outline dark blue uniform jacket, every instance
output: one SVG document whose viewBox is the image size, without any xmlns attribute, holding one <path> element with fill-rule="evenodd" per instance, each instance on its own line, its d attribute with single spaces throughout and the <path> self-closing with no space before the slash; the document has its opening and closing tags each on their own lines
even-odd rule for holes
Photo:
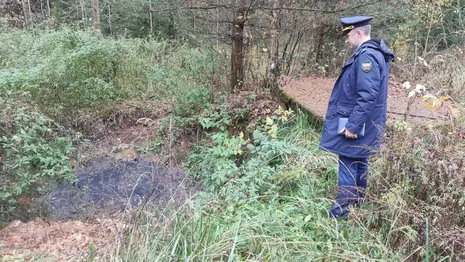
<svg viewBox="0 0 465 262">
<path fill-rule="evenodd" d="M 330 97 L 321 139 L 320 149 L 326 150 L 336 154 L 354 158 L 364 158 L 375 152 L 379 147 L 380 141 L 383 135 L 386 122 L 389 64 L 394 59 L 394 53 L 388 49 L 383 40 L 376 40 L 372 39 L 359 46 L 351 57 L 344 65 L 341 73 L 336 82 Z M 348 139 L 343 135 L 339 134 L 338 126 L 340 117 L 349 119 L 345 128 L 354 133 L 358 134 L 358 139 Z M 365 125 L 365 136 L 359 135 Z"/>
</svg>

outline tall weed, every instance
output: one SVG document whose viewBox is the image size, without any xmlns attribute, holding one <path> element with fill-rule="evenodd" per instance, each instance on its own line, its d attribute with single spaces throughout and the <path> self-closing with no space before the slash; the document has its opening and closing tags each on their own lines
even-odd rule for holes
<svg viewBox="0 0 465 262">
<path fill-rule="evenodd" d="M 465 252 L 464 224 L 465 192 L 464 139 L 465 135 L 463 122 L 457 121 L 453 123 L 426 126 L 401 123 L 395 123 L 390 125 L 387 131 L 388 135 L 385 148 L 376 163 L 376 169 L 380 172 L 378 176 L 374 176 L 370 182 L 377 187 L 371 187 L 371 201 L 377 204 L 378 211 L 368 215 L 369 224 L 386 236 L 386 243 L 395 248 L 403 248 L 411 252 L 411 258 L 418 259 L 432 259 L 447 258 L 453 260 L 463 260 Z"/>
<path fill-rule="evenodd" d="M 421 65 L 424 72 L 419 80 L 420 83 L 433 90 L 437 94 L 446 95 L 453 99 L 462 103 L 465 103 L 465 92 L 463 87 L 465 86 L 465 77 L 464 73 L 465 67 L 465 62 L 462 49 L 457 48 L 452 48 L 443 52 L 430 55 L 431 58 L 424 60 L 425 62 Z"/>
<path fill-rule="evenodd" d="M 160 42 L 138 39 L 113 39 L 100 37 L 86 31 L 75 31 L 65 28 L 58 31 L 38 31 L 34 33 L 23 31 L 12 31 L 0 33 L 0 91 L 12 90 L 30 93 L 32 98 L 45 114 L 63 124 L 85 125 L 92 128 L 96 121 L 104 120 L 112 115 L 126 115 L 125 106 L 130 102 L 132 108 L 138 109 L 140 115 L 148 116 L 157 112 L 160 103 L 170 105 L 183 102 L 202 104 L 210 89 L 212 74 L 217 73 L 219 61 L 208 48 L 204 51 L 176 42 Z M 202 90 L 200 101 L 189 101 L 192 90 Z"/>
</svg>

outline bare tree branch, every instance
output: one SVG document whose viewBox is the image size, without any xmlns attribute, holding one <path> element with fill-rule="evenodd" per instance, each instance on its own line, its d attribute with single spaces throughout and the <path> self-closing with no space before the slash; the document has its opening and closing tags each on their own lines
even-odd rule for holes
<svg viewBox="0 0 465 262">
<path fill-rule="evenodd" d="M 368 2 L 359 4 L 359 5 L 333 10 L 327 10 L 310 8 L 300 7 L 277 7 L 279 8 L 272 7 L 268 7 L 263 5 L 259 7 L 259 9 L 271 11 L 296 11 L 311 12 L 326 13 L 330 13 L 334 14 L 356 9 L 377 3 L 384 1 L 385 0 L 375 0 Z M 178 11 L 176 10 L 209 10 L 221 8 L 228 9 L 235 9 L 235 6 L 223 5 L 215 4 L 211 4 L 207 6 L 192 6 L 188 7 L 170 8 L 155 10 L 149 10 L 155 12 Z M 253 5 L 256 1 L 254 0 L 248 7 L 247 11 L 251 11 Z"/>
</svg>

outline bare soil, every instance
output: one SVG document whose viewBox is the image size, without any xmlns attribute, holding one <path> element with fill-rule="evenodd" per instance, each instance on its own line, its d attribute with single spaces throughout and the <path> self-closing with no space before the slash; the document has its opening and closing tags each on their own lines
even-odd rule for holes
<svg viewBox="0 0 465 262">
<path fill-rule="evenodd" d="M 115 214 L 123 213 L 141 208 L 152 207 L 162 210 L 167 207 L 177 208 L 186 202 L 194 194 L 196 186 L 181 170 L 175 169 L 145 161 L 122 161 L 109 158 L 97 158 L 87 162 L 86 166 L 74 172 L 77 180 L 74 184 L 69 183 L 60 186 L 41 199 L 44 206 L 48 208 L 50 221 L 65 221 L 74 220 L 89 221 L 106 218 Z"/>
<path fill-rule="evenodd" d="M 426 107 L 420 96 L 415 97 L 408 109 L 409 103 L 408 93 L 410 91 L 403 87 L 401 82 L 390 76 L 389 82 L 388 101 L 388 119 L 404 119 L 404 116 L 407 115 L 406 120 L 414 122 L 435 121 L 442 121 L 451 118 L 450 109 L 453 103 L 449 101 L 443 101 L 441 107 L 437 110 L 430 109 Z M 287 80 L 282 89 L 289 97 L 318 116 L 324 118 L 327 108 L 328 101 L 332 91 L 336 79 L 321 78 L 315 77 L 304 77 L 297 79 Z"/>
<path fill-rule="evenodd" d="M 128 225 L 117 219 L 107 219 L 91 222 L 74 221 L 60 222 L 47 222 L 39 218 L 34 219 L 36 220 L 25 223 L 17 220 L 12 222 L 5 228 L 0 231 L 0 261 L 29 261 L 35 259 L 40 254 L 41 261 L 80 261 L 84 260 L 86 256 L 93 255 L 97 257 L 107 252 L 111 252 L 116 242 L 121 240 Z"/>
</svg>

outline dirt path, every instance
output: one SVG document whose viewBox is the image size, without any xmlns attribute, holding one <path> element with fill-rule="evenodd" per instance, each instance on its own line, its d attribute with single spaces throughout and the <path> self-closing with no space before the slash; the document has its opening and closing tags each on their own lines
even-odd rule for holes
<svg viewBox="0 0 465 262">
<path fill-rule="evenodd" d="M 323 118 L 326 112 L 328 100 L 331 94 L 332 88 L 337 79 L 306 77 L 300 79 L 288 81 L 282 88 L 287 95 L 303 106 L 317 115 Z M 402 86 L 402 83 L 391 78 L 389 82 L 388 105 L 388 119 L 402 119 L 407 110 L 408 102 L 408 90 Z M 409 121 L 441 121 L 449 118 L 449 111 L 450 103 L 446 101 L 442 105 L 438 110 L 427 109 L 424 104 L 421 97 L 417 97 L 410 106 L 409 113 L 407 119 Z"/>
</svg>

